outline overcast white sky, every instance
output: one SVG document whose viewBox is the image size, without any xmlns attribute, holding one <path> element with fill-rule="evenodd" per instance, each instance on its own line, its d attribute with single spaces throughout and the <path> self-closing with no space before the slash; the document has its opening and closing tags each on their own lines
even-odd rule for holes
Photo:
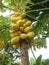
<svg viewBox="0 0 49 65">
<path fill-rule="evenodd" d="M 42 58 L 45 59 L 49 58 L 49 38 L 46 39 L 47 45 L 47 49 L 42 48 L 40 49 L 36 49 L 36 51 L 34 51 L 34 53 L 36 57 L 36 58 L 40 55 L 42 55 Z M 10 11 L 7 10 L 6 12 L 2 13 L 0 11 L 0 15 L 6 16 L 10 14 Z M 29 58 L 32 57 L 33 57 L 31 50 L 29 50 Z"/>
</svg>

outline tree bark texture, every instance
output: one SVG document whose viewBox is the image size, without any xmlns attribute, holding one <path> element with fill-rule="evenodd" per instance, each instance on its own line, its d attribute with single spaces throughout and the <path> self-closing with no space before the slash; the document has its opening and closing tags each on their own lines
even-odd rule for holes
<svg viewBox="0 0 49 65">
<path fill-rule="evenodd" d="M 21 65 L 29 65 L 29 59 L 27 47 L 27 43 L 25 41 L 21 41 L 20 49 L 21 53 Z"/>
</svg>

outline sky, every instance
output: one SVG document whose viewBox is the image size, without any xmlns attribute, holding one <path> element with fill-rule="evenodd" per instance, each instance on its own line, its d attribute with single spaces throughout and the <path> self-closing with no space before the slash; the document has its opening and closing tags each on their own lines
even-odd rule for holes
<svg viewBox="0 0 49 65">
<path fill-rule="evenodd" d="M 34 53 L 36 58 L 40 55 L 42 55 L 42 59 L 49 59 L 49 38 L 46 39 L 47 44 L 47 48 L 45 49 L 46 48 L 36 49 L 36 51 L 33 50 Z M 0 15 L 7 16 L 11 14 L 9 13 L 13 13 L 8 10 L 6 12 L 2 13 L 0 11 Z M 32 53 L 30 49 L 29 51 L 29 58 L 33 57 L 34 58 Z M 33 48 L 32 47 L 32 49 L 33 49 Z"/>
</svg>

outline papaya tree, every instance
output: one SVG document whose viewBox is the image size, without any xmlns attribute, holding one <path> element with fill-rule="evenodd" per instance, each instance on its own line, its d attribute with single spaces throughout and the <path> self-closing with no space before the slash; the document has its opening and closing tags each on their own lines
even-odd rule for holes
<svg viewBox="0 0 49 65">
<path fill-rule="evenodd" d="M 21 65 L 29 65 L 29 64 L 28 49 L 33 46 L 34 48 L 37 47 L 37 48 L 46 47 L 46 43 L 45 39 L 48 37 L 49 37 L 49 21 L 48 23 L 49 19 L 49 0 L 36 0 L 38 1 L 32 0 L 0 0 L 0 11 L 2 14 L 0 16 L 0 41 L 1 39 L 0 45 L 0 49 L 3 49 L 4 47 L 4 51 L 8 51 L 6 50 L 9 49 L 15 50 L 19 48 L 21 52 L 20 51 L 21 55 L 20 53 L 21 59 Z M 3 15 L 3 13 L 7 12 L 5 11 L 10 11 L 10 14 L 6 16 Z M 6 55 L 4 52 L 3 59 L 5 55 Z M 3 47 L 2 45 L 3 43 Z M 2 64 L 4 65 L 4 63 Z"/>
</svg>

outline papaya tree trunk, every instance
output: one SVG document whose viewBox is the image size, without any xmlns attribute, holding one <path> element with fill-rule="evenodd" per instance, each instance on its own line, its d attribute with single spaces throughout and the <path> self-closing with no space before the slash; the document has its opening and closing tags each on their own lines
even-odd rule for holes
<svg viewBox="0 0 49 65">
<path fill-rule="evenodd" d="M 27 47 L 27 43 L 25 41 L 21 41 L 20 49 L 21 53 L 21 65 L 29 65 L 29 60 Z"/>
</svg>

